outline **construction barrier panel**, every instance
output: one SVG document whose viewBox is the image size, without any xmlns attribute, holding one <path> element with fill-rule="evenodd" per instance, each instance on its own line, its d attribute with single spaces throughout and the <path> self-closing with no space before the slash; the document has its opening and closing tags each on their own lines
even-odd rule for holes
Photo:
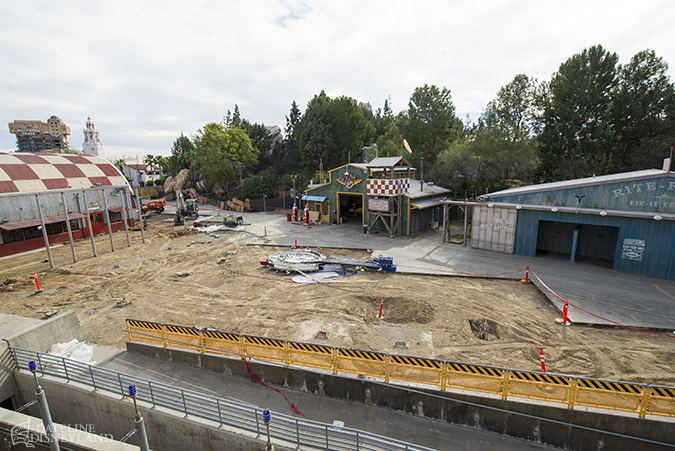
<svg viewBox="0 0 675 451">
<path fill-rule="evenodd" d="M 204 330 L 202 333 L 204 349 L 204 352 L 220 353 L 232 355 L 239 355 L 243 354 L 241 346 L 241 340 L 239 335 L 235 334 L 225 333 L 217 331 Z"/>
<path fill-rule="evenodd" d="M 335 363 L 335 351 L 333 347 L 328 346 L 287 341 L 288 350 L 289 364 L 329 370 L 333 370 Z"/>
<path fill-rule="evenodd" d="M 634 412 L 640 413 L 643 396 L 646 395 L 647 389 L 645 385 L 620 382 L 578 378 L 573 403 L 574 405 L 603 408 L 615 410 Z"/>
<path fill-rule="evenodd" d="M 504 399 L 511 397 L 533 399 L 564 404 L 569 408 L 580 406 L 631 412 L 636 412 L 641 419 L 650 414 L 675 418 L 675 388 L 575 377 L 546 373 L 511 370 L 487 366 L 407 356 L 392 355 L 376 352 L 333 347 L 329 346 L 226 333 L 218 331 L 126 319 L 126 329 L 130 340 L 236 356 L 245 355 L 263 360 L 292 365 L 330 370 L 336 375 L 338 371 L 383 379 L 386 383 L 392 380 L 413 382 L 438 387 L 442 390 L 449 388 L 490 393 L 500 395 Z"/>
<path fill-rule="evenodd" d="M 438 386 L 443 388 L 443 361 L 432 359 L 428 359 L 415 357 L 394 355 L 389 355 L 389 379 L 404 381 L 423 383 Z"/>
<path fill-rule="evenodd" d="M 645 408 L 640 417 L 643 417 L 647 414 L 675 417 L 675 388 L 656 386 L 650 386 L 648 392 L 648 397 L 645 403 Z"/>
<path fill-rule="evenodd" d="M 242 335 L 242 344 L 244 348 L 244 354 L 252 357 L 275 362 L 287 364 L 286 355 L 286 350 L 285 341 L 253 336 Z"/>
<path fill-rule="evenodd" d="M 506 386 L 507 396 L 512 396 L 564 403 L 569 405 L 572 397 L 572 378 L 564 376 L 547 373 L 516 371 L 510 369 Z"/>
<path fill-rule="evenodd" d="M 170 325 L 164 325 L 167 346 L 188 348 L 186 349 L 202 350 L 201 335 L 199 328 L 189 327 Z"/>
<path fill-rule="evenodd" d="M 159 344 L 166 346 L 163 325 L 159 323 L 126 319 L 126 328 L 128 332 L 128 339 L 131 341 L 140 341 Z"/>
<path fill-rule="evenodd" d="M 446 387 L 485 392 L 489 393 L 502 394 L 504 387 L 504 375 L 506 371 L 500 368 L 476 365 L 472 365 L 455 362 L 446 362 Z"/>
<path fill-rule="evenodd" d="M 386 378 L 386 354 L 376 352 L 338 348 L 337 371 L 341 371 L 383 378 Z"/>
</svg>

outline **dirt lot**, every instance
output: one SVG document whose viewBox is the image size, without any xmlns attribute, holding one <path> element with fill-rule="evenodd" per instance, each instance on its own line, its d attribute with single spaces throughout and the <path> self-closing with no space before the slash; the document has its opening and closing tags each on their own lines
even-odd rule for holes
<svg viewBox="0 0 675 451">
<path fill-rule="evenodd" d="M 675 339 L 628 330 L 579 326 L 563 327 L 554 322 L 560 315 L 534 286 L 510 281 L 362 272 L 334 283 L 300 285 L 292 282 L 290 277 L 268 271 L 258 262 L 278 249 L 262 246 L 265 240 L 245 232 L 190 233 L 184 237 L 182 228 L 174 230 L 166 215 L 151 217 L 146 230 L 146 243 L 142 243 L 139 229 L 131 233 L 131 247 L 127 246 L 125 231 L 114 233 L 115 252 L 111 252 L 108 235 L 95 238 L 99 256 L 94 259 L 89 239 L 75 243 L 79 262 L 73 264 L 69 244 L 51 250 L 57 269 L 50 269 L 45 251 L 0 260 L 0 277 L 8 288 L 0 288 L 1 312 L 41 319 L 46 311 L 76 311 L 88 342 L 118 348 L 125 347 L 124 319 L 128 318 L 189 326 L 213 326 L 223 331 L 283 339 L 526 370 L 540 370 L 539 347 L 545 348 L 548 372 L 675 386 Z M 478 338 L 471 326 L 472 320 L 489 320 L 487 340 Z M 43 293 L 36 294 L 32 273 L 37 272 Z M 131 302 L 126 308 L 113 308 L 123 297 Z M 385 297 L 383 318 L 377 318 L 381 297 Z M 357 258 L 368 258 L 363 252 L 348 255 Z"/>
</svg>

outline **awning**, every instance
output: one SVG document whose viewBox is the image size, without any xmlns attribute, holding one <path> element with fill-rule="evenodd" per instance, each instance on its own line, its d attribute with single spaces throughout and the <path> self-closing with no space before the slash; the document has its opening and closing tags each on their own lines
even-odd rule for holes
<svg viewBox="0 0 675 451">
<path fill-rule="evenodd" d="M 31 219 L 31 220 L 9 223 L 0 224 L 0 229 L 5 230 L 14 230 L 32 227 L 36 227 L 42 224 L 41 223 L 40 219 Z M 45 225 L 46 224 L 61 222 L 65 222 L 65 216 L 61 215 L 62 216 L 56 216 L 44 218 Z M 80 219 L 85 218 L 85 215 L 78 213 L 68 213 L 69 220 Z"/>
<path fill-rule="evenodd" d="M 303 195 L 302 200 L 304 201 L 308 201 L 321 202 L 325 201 L 326 197 L 324 196 L 317 196 Z"/>
<path fill-rule="evenodd" d="M 110 213 L 111 212 L 116 213 L 121 213 L 123 209 L 123 207 L 113 207 L 108 209 Z"/>
<path fill-rule="evenodd" d="M 438 206 L 442 205 L 444 198 L 436 198 L 434 199 L 427 199 L 411 200 L 411 204 L 413 208 L 422 209 Z"/>
</svg>

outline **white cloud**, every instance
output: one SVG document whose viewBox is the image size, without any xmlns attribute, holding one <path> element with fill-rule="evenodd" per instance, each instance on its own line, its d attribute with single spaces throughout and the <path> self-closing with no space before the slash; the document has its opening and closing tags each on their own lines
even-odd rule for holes
<svg viewBox="0 0 675 451">
<path fill-rule="evenodd" d="M 546 80 L 567 58 L 596 43 L 619 54 L 623 63 L 640 50 L 650 48 L 675 65 L 675 33 L 669 21 L 675 14 L 675 5 L 668 1 L 580 1 L 549 3 L 526 0 L 385 2 L 381 1 L 306 2 L 291 0 L 208 2 L 187 1 L 99 2 L 66 0 L 61 2 L 24 1 L 5 4 L 0 15 L 0 118 L 6 123 L 16 119 L 45 120 L 54 113 L 72 127 L 71 145 L 81 148 L 82 130 L 88 115 L 93 119 L 110 154 L 151 153 L 169 154 L 172 143 L 181 132 L 190 135 L 207 122 L 218 121 L 238 103 L 244 118 L 283 127 L 293 99 L 302 107 L 323 89 L 330 97 L 348 95 L 379 108 L 389 95 L 395 112 L 404 109 L 415 87 L 428 83 L 450 88 L 458 115 L 477 114 L 502 86 L 519 73 Z M 0 149 L 14 149 L 15 139 L 7 130 L 0 135 Z"/>
</svg>

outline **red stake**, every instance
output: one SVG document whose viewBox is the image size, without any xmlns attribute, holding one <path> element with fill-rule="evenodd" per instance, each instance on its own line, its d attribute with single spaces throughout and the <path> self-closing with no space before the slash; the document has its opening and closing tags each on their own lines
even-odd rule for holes
<svg viewBox="0 0 675 451">
<path fill-rule="evenodd" d="M 382 314 L 383 307 L 384 301 L 384 295 L 382 298 L 380 307 L 379 312 L 378 318 L 381 318 Z"/>
<path fill-rule="evenodd" d="M 297 248 L 297 235 L 295 238 L 295 242 L 294 247 Z"/>
<path fill-rule="evenodd" d="M 525 283 L 529 283 L 529 263 L 526 268 L 526 274 Z"/>
<path fill-rule="evenodd" d="M 567 325 L 568 311 L 568 302 L 566 299 L 565 304 L 563 310 L 563 325 Z"/>
<path fill-rule="evenodd" d="M 266 226 L 264 226 L 264 236 L 267 236 L 266 231 Z"/>
<path fill-rule="evenodd" d="M 36 292 L 38 292 L 43 291 L 40 288 L 37 273 L 34 273 L 34 277 L 37 289 L 36 288 Z"/>
<path fill-rule="evenodd" d="M 543 347 L 540 347 L 540 352 L 541 368 L 541 372 L 546 372 L 545 365 L 545 358 L 544 354 Z"/>
</svg>

